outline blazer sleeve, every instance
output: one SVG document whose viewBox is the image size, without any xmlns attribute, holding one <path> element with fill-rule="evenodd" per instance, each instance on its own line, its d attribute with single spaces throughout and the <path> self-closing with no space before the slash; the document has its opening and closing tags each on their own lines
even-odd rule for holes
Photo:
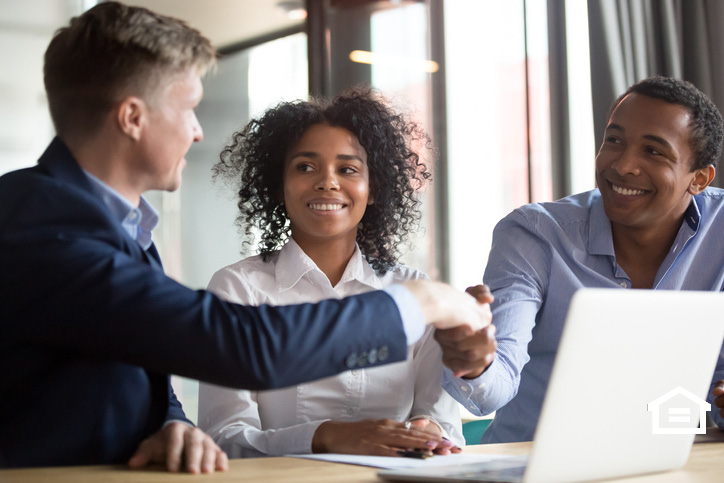
<svg viewBox="0 0 724 483">
<path fill-rule="evenodd" d="M 0 308 L 0 337 L 18 344 L 40 344 L 53 349 L 137 365 L 159 373 L 171 373 L 231 387 L 251 389 L 279 388 L 330 376 L 350 368 L 345 362 L 350 354 L 383 348 L 388 357 L 374 365 L 405 360 L 408 346 L 397 306 L 389 295 L 380 291 L 312 304 L 248 307 L 225 302 L 209 292 L 190 290 L 146 264 L 110 218 L 94 196 L 30 171 L 2 178 L 0 188 L 0 292 L 4 295 Z M 388 324 L 375 323 L 382 317 L 392 321 Z"/>
</svg>

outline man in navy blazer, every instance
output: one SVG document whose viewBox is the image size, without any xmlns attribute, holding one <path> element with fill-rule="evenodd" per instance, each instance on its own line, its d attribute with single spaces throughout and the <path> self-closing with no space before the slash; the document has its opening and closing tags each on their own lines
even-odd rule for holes
<svg viewBox="0 0 724 483">
<path fill-rule="evenodd" d="M 227 469 L 226 457 L 210 438 L 189 423 L 168 382 L 170 373 L 240 388 L 271 389 L 329 376 L 348 369 L 403 360 L 428 323 L 444 328 L 465 324 L 475 331 L 490 323 L 490 308 L 443 284 L 416 282 L 345 299 L 284 307 L 246 307 L 224 302 L 208 292 L 191 290 L 165 276 L 150 234 L 158 218 L 141 194 L 150 189 L 176 190 L 180 185 L 185 154 L 192 143 L 202 140 L 202 131 L 193 111 L 202 96 L 201 76 L 215 61 L 216 54 L 209 41 L 184 23 L 141 9 L 105 1 L 72 21 L 69 27 L 59 30 L 46 51 L 44 73 L 51 115 L 58 134 L 34 167 L 0 177 L 0 467 L 130 462 L 132 467 L 163 461 L 171 472 L 183 467 L 192 473 Z M 423 447 L 430 434 L 410 429 L 410 447 Z"/>
</svg>

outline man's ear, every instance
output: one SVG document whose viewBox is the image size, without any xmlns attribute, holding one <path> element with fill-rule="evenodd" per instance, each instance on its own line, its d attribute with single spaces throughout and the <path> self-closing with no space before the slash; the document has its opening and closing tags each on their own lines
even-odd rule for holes
<svg viewBox="0 0 724 483">
<path fill-rule="evenodd" d="M 122 132 L 137 141 L 140 139 L 142 130 L 145 124 L 148 113 L 148 107 L 144 101 L 138 97 L 134 96 L 129 96 L 121 102 L 116 111 L 118 124 Z"/>
<path fill-rule="evenodd" d="M 702 192 L 713 180 L 717 171 L 713 165 L 710 165 L 704 168 L 695 170 L 694 175 L 687 191 L 692 195 L 696 195 Z"/>
</svg>

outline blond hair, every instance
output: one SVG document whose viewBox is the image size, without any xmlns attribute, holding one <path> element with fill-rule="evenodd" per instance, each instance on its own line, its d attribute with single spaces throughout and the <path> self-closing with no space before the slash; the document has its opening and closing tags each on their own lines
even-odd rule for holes
<svg viewBox="0 0 724 483">
<path fill-rule="evenodd" d="M 45 52 L 44 79 L 51 116 L 58 135 L 62 138 L 91 136 L 114 105 L 131 94 L 152 101 L 155 93 L 170 76 L 194 69 L 201 75 L 215 64 L 217 54 L 210 41 L 199 32 L 180 20 L 157 14 L 144 8 L 129 6 L 115 2 L 103 2 L 70 21 L 69 25 L 58 30 Z"/>
</svg>

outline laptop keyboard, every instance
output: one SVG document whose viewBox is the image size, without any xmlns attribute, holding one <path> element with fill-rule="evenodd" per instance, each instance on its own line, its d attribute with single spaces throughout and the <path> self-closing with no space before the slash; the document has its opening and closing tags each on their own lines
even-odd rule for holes
<svg viewBox="0 0 724 483">
<path fill-rule="evenodd" d="M 447 477 L 465 481 L 465 480 L 474 481 L 521 481 L 526 469 L 526 465 L 517 466 L 497 469 L 488 468 L 479 470 L 470 470 L 457 473 L 449 473 Z"/>
</svg>

